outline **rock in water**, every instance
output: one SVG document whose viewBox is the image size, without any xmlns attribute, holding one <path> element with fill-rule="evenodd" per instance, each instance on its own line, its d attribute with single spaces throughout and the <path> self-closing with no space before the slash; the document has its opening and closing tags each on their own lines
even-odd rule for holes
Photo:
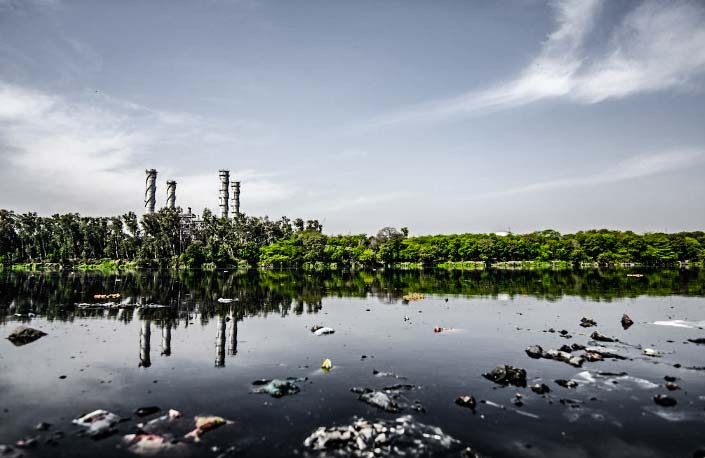
<svg viewBox="0 0 705 458">
<path fill-rule="evenodd" d="M 16 346 L 21 346 L 35 341 L 42 337 L 48 335 L 42 331 L 33 328 L 22 326 L 18 326 L 7 338 Z"/>
<path fill-rule="evenodd" d="M 280 398 L 284 396 L 297 394 L 300 390 L 298 383 L 306 381 L 306 378 L 296 378 L 290 377 L 284 380 L 279 379 L 267 380 L 260 380 L 253 382 L 253 385 L 263 385 L 254 391 L 255 393 L 262 394 L 268 394 L 276 398 Z"/>
<path fill-rule="evenodd" d="M 526 387 L 526 370 L 519 368 L 515 368 L 508 365 L 500 365 L 491 371 L 482 375 L 487 379 L 501 385 L 512 385 L 522 387 Z"/>
<path fill-rule="evenodd" d="M 627 329 L 634 324 L 633 320 L 626 314 L 623 314 L 622 319 L 621 317 L 621 322 L 623 329 Z"/>
<path fill-rule="evenodd" d="M 533 358 L 534 359 L 539 359 L 543 357 L 545 357 L 545 353 L 542 347 L 538 345 L 534 345 L 527 347 L 525 351 L 529 357 Z"/>
<path fill-rule="evenodd" d="M 359 396 L 359 400 L 371 405 L 382 409 L 388 412 L 394 413 L 399 411 L 399 406 L 395 401 L 393 397 L 381 391 L 373 391 L 364 393 Z"/>
<path fill-rule="evenodd" d="M 135 414 L 139 417 L 142 417 L 151 415 L 156 413 L 160 411 L 160 408 L 157 406 L 147 406 L 145 407 L 141 407 L 135 410 Z"/>
<path fill-rule="evenodd" d="M 597 331 L 594 331 L 590 336 L 593 340 L 603 342 L 615 342 L 615 339 L 606 336 L 602 334 Z"/>
<path fill-rule="evenodd" d="M 586 317 L 582 317 L 580 321 L 580 326 L 583 327 L 587 328 L 588 327 L 596 326 L 597 324 L 594 320 Z"/>
<path fill-rule="evenodd" d="M 673 398 L 667 395 L 662 394 L 658 394 L 654 396 L 654 402 L 659 405 L 661 406 L 668 407 L 672 407 L 676 405 L 677 403 L 676 399 Z"/>
<path fill-rule="evenodd" d="M 457 398 L 456 397 L 455 404 L 456 404 L 463 407 L 469 408 L 474 411 L 476 407 L 476 401 L 474 397 L 472 396 L 467 395 L 465 396 L 461 396 Z"/>
</svg>

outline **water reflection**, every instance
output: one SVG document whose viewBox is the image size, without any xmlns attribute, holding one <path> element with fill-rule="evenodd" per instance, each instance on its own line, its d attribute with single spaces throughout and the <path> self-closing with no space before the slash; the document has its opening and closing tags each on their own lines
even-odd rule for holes
<svg viewBox="0 0 705 458">
<path fill-rule="evenodd" d="M 150 353 L 151 325 L 151 320 L 147 319 L 142 322 L 140 330 L 140 337 L 139 335 L 140 342 L 139 367 L 147 368 L 151 366 Z"/>
<path fill-rule="evenodd" d="M 186 327 L 193 316 L 198 316 L 203 324 L 216 317 L 230 315 L 235 321 L 248 316 L 265 316 L 272 313 L 284 316 L 289 314 L 316 313 L 321 307 L 323 297 L 374 297 L 384 302 L 399 301 L 403 294 L 411 291 L 429 294 L 501 297 L 519 295 L 527 295 L 554 301 L 567 294 L 597 300 L 644 295 L 705 295 L 705 271 L 699 270 L 645 270 L 642 277 L 628 277 L 625 270 L 547 271 L 438 271 L 328 273 L 310 274 L 299 272 L 253 272 L 246 274 L 215 272 L 142 272 L 112 274 L 63 272 L 53 273 L 0 272 L 0 321 L 29 319 L 29 313 L 43 316 L 50 320 L 72 320 L 76 317 L 103 317 L 129 322 L 136 316 L 127 309 L 91 307 L 81 307 L 77 304 L 96 304 L 95 294 L 118 293 L 122 296 L 117 302 L 123 307 L 157 304 L 163 308 L 140 308 L 139 318 L 157 320 L 161 323 L 183 321 Z M 218 297 L 235 298 L 232 304 L 218 304 Z"/>
</svg>

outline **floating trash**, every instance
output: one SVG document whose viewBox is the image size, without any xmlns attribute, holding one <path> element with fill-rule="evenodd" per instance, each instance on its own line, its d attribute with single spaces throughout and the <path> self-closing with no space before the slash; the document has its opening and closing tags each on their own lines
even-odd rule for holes
<svg viewBox="0 0 705 458">
<path fill-rule="evenodd" d="M 121 417 L 115 414 L 102 409 L 98 409 L 73 420 L 73 423 L 79 426 L 86 428 L 86 432 L 90 437 L 97 438 L 106 436 L 115 432 L 114 426 L 121 421 Z"/>
<path fill-rule="evenodd" d="M 322 362 L 321 367 L 321 369 L 325 371 L 330 371 L 332 368 L 333 367 L 332 362 L 330 359 L 326 359 Z"/>
<path fill-rule="evenodd" d="M 278 398 L 288 395 L 292 395 L 297 393 L 301 390 L 298 384 L 307 380 L 307 378 L 298 378 L 290 377 L 283 380 L 279 379 L 265 380 L 260 380 L 253 382 L 253 385 L 260 386 L 252 392 L 259 394 L 268 394 L 273 397 Z"/>
<path fill-rule="evenodd" d="M 197 416 L 195 419 L 195 428 L 185 436 L 185 438 L 194 440 L 194 442 L 199 442 L 201 437 L 206 433 L 232 422 L 218 416 Z"/>
</svg>

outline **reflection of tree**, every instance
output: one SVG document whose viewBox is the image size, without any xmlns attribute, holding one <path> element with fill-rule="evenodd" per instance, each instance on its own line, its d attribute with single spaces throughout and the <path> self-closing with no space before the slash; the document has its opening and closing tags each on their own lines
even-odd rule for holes
<svg viewBox="0 0 705 458">
<path fill-rule="evenodd" d="M 19 313 L 18 320 L 32 312 L 51 320 L 71 321 L 75 318 L 98 318 L 118 320 L 127 323 L 134 319 L 151 320 L 162 328 L 169 323 L 171 330 L 195 317 L 204 325 L 217 316 L 231 316 L 234 321 L 252 316 L 316 313 L 320 310 L 325 296 L 352 297 L 375 297 L 386 302 L 398 301 L 403 294 L 411 291 L 429 294 L 479 296 L 492 296 L 502 293 L 532 296 L 548 300 L 555 300 L 565 295 L 575 295 L 588 299 L 601 300 L 642 295 L 705 295 L 705 271 L 700 269 L 674 270 L 643 270 L 644 278 L 629 278 L 624 270 L 447 271 L 443 270 L 334 273 L 272 272 L 268 271 L 250 272 L 246 274 L 192 271 L 181 272 L 153 271 L 113 274 L 61 272 L 55 273 L 0 272 L 0 323 Z M 118 302 L 125 306 L 140 304 L 160 304 L 168 307 L 151 309 L 119 308 L 81 308 L 74 305 L 81 303 L 95 304 L 94 294 L 115 293 L 122 295 Z M 216 301 L 220 296 L 235 299 L 231 304 L 221 304 Z"/>
<path fill-rule="evenodd" d="M 147 368 L 151 366 L 150 354 L 151 326 L 151 321 L 147 319 L 142 321 L 140 331 L 140 340 L 139 367 Z"/>
</svg>

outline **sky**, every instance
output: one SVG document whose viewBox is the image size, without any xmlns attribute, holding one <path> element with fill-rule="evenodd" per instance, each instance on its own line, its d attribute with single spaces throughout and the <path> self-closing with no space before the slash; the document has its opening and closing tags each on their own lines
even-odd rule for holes
<svg viewBox="0 0 705 458">
<path fill-rule="evenodd" d="M 374 1 L 162 0 L 0 0 L 0 208 L 46 215 L 69 212 L 98 216 L 144 211 L 144 169 L 157 168 L 157 206 L 166 205 L 166 180 L 177 180 L 177 205 L 199 212 L 218 207 L 218 169 L 229 169 L 232 179 L 242 181 L 241 208 L 247 215 L 318 219 L 327 233 L 373 233 L 383 226 L 408 227 L 412 234 L 508 231 L 522 233 L 551 228 L 564 232 L 600 228 L 647 231 L 705 230 L 705 1 L 505 0 Z"/>
</svg>

